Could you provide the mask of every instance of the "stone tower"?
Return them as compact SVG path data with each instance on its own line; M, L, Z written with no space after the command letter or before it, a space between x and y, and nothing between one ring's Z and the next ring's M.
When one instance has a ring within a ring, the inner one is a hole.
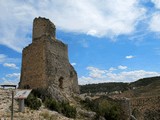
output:
M42 88L48 90L53 96L56 94L60 94L64 92L68 94L77 93L79 93L79 89L78 85L77 74L73 67L69 62L68 57L68 49L67 45L56 39L56 29L54 24L48 19L39 17L40 18L35 18L33 24L33 28L32 43L28 46L23 49L22 61L21 76L19 84L19 88L29 88L33 89ZM53 93L51 92L56 92L57 93Z

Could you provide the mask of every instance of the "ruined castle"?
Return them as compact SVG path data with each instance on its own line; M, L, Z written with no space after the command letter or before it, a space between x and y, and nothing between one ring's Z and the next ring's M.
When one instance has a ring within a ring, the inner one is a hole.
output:
M69 62L68 57L68 49L67 45L60 41L56 39L56 28L54 24L48 19L39 17L34 19L33 26L32 43L28 46L23 49L22 61L21 76L19 84L19 88L28 88L32 89L41 88L49 90L51 92L55 91L57 92L53 94L57 94L61 93L61 91L65 92L69 94L75 93L79 93L79 89L78 85L77 74L73 67Z

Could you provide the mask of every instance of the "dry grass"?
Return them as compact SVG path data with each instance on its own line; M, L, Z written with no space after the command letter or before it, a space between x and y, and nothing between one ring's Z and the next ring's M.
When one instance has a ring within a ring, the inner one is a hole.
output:
M41 113L40 114L40 118L42 119L45 120L43 119L50 120L58 120L58 116L57 115L49 114L50 113L46 111ZM43 118L41 118L41 117L42 117Z

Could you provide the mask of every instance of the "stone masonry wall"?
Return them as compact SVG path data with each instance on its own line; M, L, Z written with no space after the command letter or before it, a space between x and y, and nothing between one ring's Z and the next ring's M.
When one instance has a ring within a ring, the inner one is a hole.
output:
M77 77L77 74L73 67L69 62L68 57L68 46L55 38L55 31L56 29L53 23L51 23L49 19L43 18L35 18L33 25L33 32L32 43L23 50L22 63L21 77L19 85L19 88L23 88L27 87L33 89L40 88L44 88L49 91L50 94L54 97L60 96L59 97L58 99L63 97L62 93L66 93L71 95L73 93L79 93L79 89Z
M21 75L20 88L37 88L37 86L41 87L43 88L47 86L45 71L45 52L44 50L45 46L43 43L42 45L43 41L44 40L39 40L39 42L32 43L32 44L27 47L23 50L22 70Z
M35 18L33 24L33 34L32 38L34 38L32 40L34 41L38 39L36 38L39 38L44 35L46 36L50 36L51 38L55 39L56 31L55 25L51 22L49 21L51 20L44 18L42 18L38 17L40 18Z
M57 86L61 89L65 91L70 93L71 91L73 92L77 92L80 90L76 87L78 83L76 79L77 79L77 74L73 67L70 64L68 58L68 53L67 46L63 43L57 40L58 41L49 41L47 42L46 59L47 64L46 62L47 69L46 73L49 83L53 84Z

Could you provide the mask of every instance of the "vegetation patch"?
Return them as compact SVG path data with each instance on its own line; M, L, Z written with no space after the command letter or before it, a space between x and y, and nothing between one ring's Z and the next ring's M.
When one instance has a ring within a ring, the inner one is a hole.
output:
M84 93L90 93L105 92L110 93L115 91L119 91L124 92L122 91L128 90L128 83L124 83L121 82L117 83L102 83L94 84L82 85L80 86L80 90L81 94Z
M44 103L47 108L51 110L57 111L57 112L61 113L67 117L74 118L76 117L77 111L76 113L76 108L72 106L68 105L70 104L66 102L61 102L61 103L56 101L56 100L49 98L47 98Z
M76 108L72 106L69 105L69 103L63 102L61 104L61 111L66 117L75 118L76 118L76 112L77 114L76 109Z
M41 100L36 97L31 93L28 97L29 98L25 99L25 105L34 110L38 110L41 106L42 102L41 104Z
M99 119L102 115L105 119L110 120L123 120L125 116L123 116L123 112L121 111L123 111L121 107L117 102L102 98L101 98L97 100L92 100L88 98L87 98L83 101L81 101L81 104L87 109L93 111L97 113L97 118L95 119Z
M59 112L61 111L61 107L60 102L59 104L56 100L47 98L44 103L46 107L50 109L51 110L53 110Z

